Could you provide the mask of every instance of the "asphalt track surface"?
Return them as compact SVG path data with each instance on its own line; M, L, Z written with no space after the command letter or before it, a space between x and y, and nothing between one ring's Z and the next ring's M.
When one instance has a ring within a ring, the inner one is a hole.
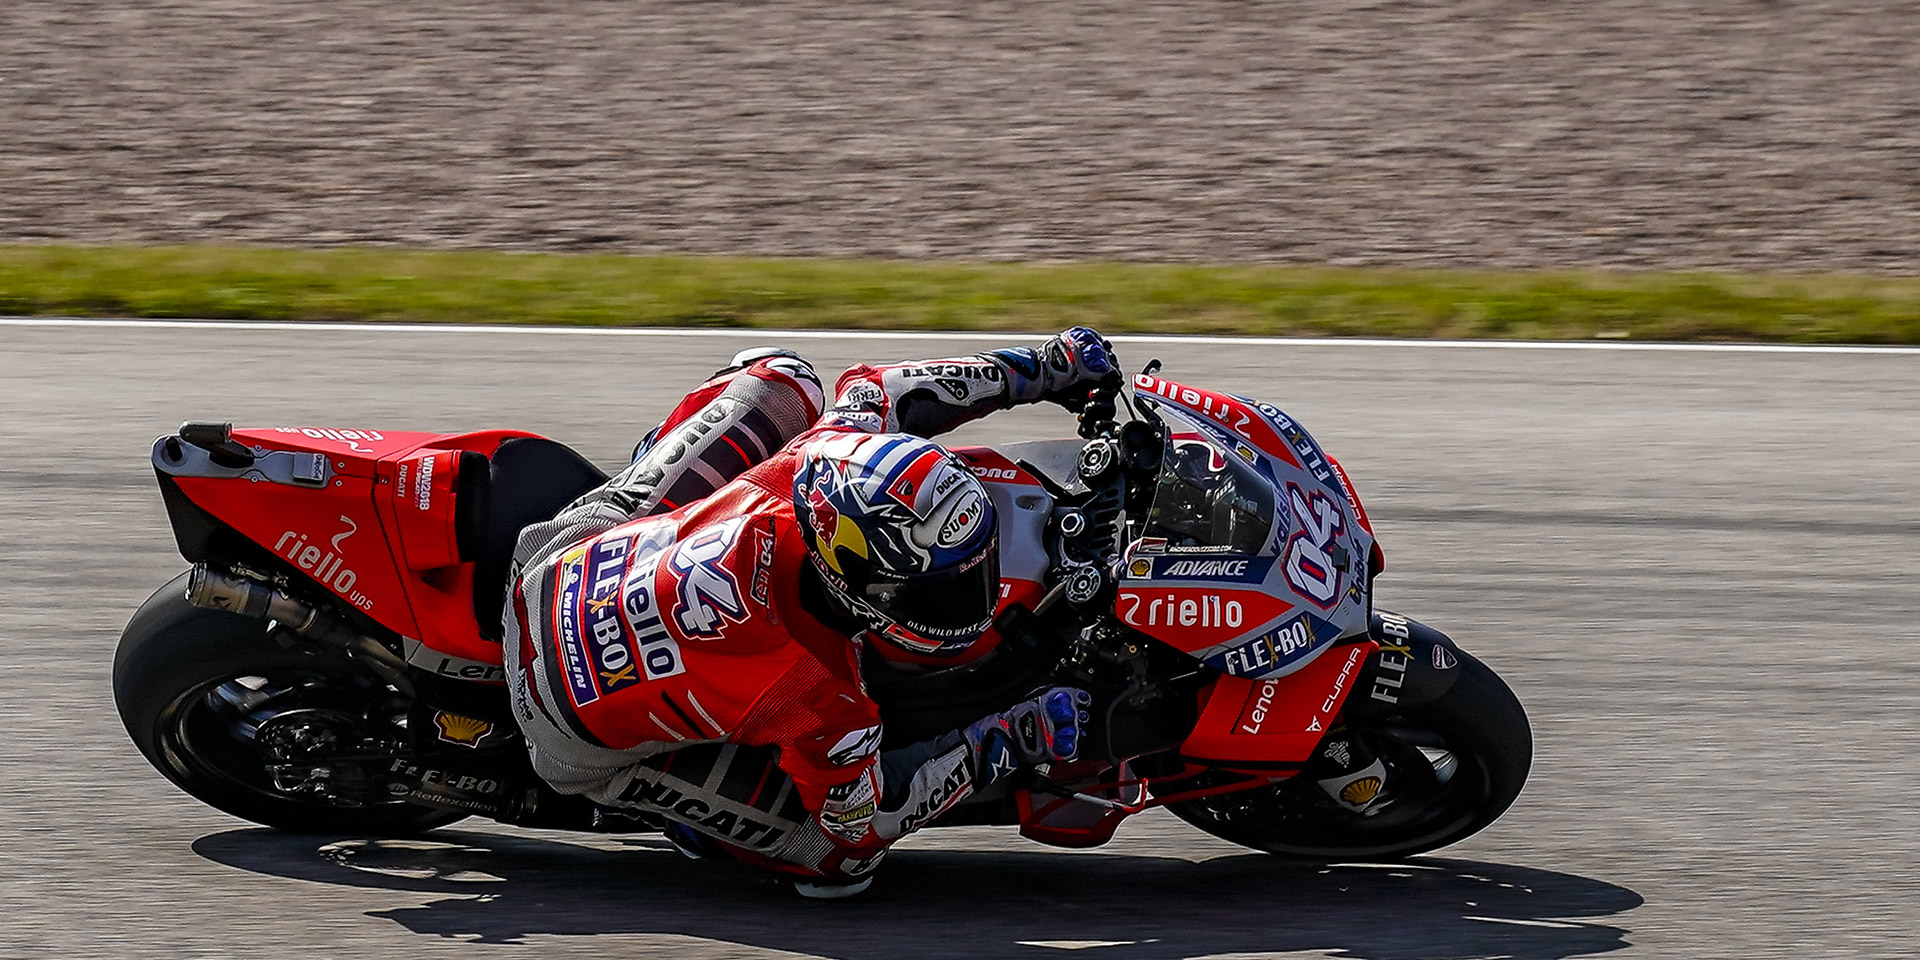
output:
M123 736L109 696L109 666L120 627L148 593L180 569L145 458L149 441L184 419L454 430L509 425L547 433L610 465L670 402L744 343L701 335L621 338L505 333L0 326L0 878L0 954L9 957L817 956L858 960L981 956L1462 958L1466 957L1907 957L1920 908L1917 731L1920 621L1920 356L1123 343L1129 365L1160 355L1170 376L1271 399L1302 420L1348 468L1369 505L1388 557L1381 602L1445 629L1509 678L1533 715L1539 751L1532 781L1510 814L1478 837L1401 867L1294 867L1214 841L1163 815L1141 816L1101 850L1058 852L995 830L930 831L905 843L868 897L839 905L799 902L733 868L682 860L654 839L585 838L467 823L407 844L281 835L227 818L186 798L151 771ZM972 352L979 343L874 339L803 343L828 375L850 361ZM1068 431L1057 411L1005 413L961 435L992 440Z

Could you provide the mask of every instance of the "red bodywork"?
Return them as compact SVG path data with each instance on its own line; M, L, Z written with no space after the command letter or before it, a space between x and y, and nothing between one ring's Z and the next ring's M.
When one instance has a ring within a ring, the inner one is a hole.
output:
M1003 527L1000 545L1002 572L999 606L1003 609L1017 602L1031 610L1045 593L1044 578L1047 561L1036 530L1030 539ZM1015 495L1040 492L1044 489L1040 481L1025 469L991 448L979 446L954 447L951 451L967 462L978 478L990 491L1005 490ZM975 644L977 651L967 658L976 659L998 644L1001 638L997 629L990 629L987 635Z
M1274 679L1260 680L1222 676L1202 692L1201 718L1179 750L1184 759L1207 766L1252 773L1291 774L1309 758L1353 689L1354 681L1378 645L1371 640L1332 647L1302 669Z
M235 429L233 439L247 447L324 454L333 473L325 488L305 489L229 478L177 477L178 488L193 502L308 575L368 617L447 656L485 664L501 664L501 647L483 637L472 608L473 563L460 561L453 529L462 451L489 456L508 438L535 436L521 431L496 430L457 434L301 427ZM1187 774L1209 767L1250 774L1240 790L1294 774L1311 755L1377 644L1367 641L1333 647L1306 668L1270 681L1221 676L1200 692L1200 720L1178 752L1190 763ZM1037 840L1068 846L1104 843L1120 818L1169 798L1145 799L1140 784L1101 764L1081 764L1086 778L1075 789L1123 799L1126 810L1089 811L1088 805L1020 792L1025 832ZM985 483L1042 489L1039 481L1018 465L986 447L958 449ZM1040 581L1014 577L1003 591L1002 602L1036 603L1044 589ZM1120 615L1126 620L1127 591L1122 590ZM1055 776L1066 784L1080 777Z
M334 475L326 488L313 490L233 479L176 477L179 489L199 506L300 569L374 621L449 656L491 664L501 663L500 646L482 637L472 607L473 564L459 562L454 537L455 493L462 450L490 456L505 439L533 434L497 430L453 435L428 433L301 427L236 429L232 438L245 446L327 455Z

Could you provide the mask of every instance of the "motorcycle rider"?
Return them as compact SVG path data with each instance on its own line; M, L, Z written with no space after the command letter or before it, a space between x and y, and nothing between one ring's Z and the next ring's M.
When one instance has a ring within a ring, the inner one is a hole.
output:
M1046 400L1073 405L1097 382L1118 376L1108 342L1078 326L1041 343L952 359L853 367L839 378L831 411L811 365L792 352L768 348L745 351L678 405L620 474L520 536L505 629L510 695L536 770L557 792L584 796L602 807L655 814L669 821L667 835L688 855L729 856L792 876L804 896L845 896L864 890L887 847L976 791L995 788L1020 769L1075 757L1089 696L1061 687L929 741L881 751L881 718L860 677L863 647L910 670L966 663L991 625L1000 593L996 520L991 499L966 462L927 439L996 410Z

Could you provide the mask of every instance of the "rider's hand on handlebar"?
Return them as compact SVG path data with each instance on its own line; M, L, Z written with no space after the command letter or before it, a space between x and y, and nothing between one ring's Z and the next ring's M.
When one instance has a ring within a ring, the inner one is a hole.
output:
M1118 366L1109 342L1092 329L1085 327L1074 327L1053 337L1041 344L1038 351L1043 360L1046 383L1045 399L1076 411L1084 404L1090 386L1117 376Z
M1019 770L1041 763L1075 760L1079 754L1080 736L1089 720L1090 695L1085 690L1069 687L1055 687L999 713L990 715L961 731L973 752L977 776L983 785L989 785Z

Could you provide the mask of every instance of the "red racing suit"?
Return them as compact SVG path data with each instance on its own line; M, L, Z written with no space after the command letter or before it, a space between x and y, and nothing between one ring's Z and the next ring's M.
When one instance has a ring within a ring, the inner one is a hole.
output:
M510 695L538 773L556 789L608 807L641 810L674 820L719 843L738 858L806 877L851 878L871 870L889 845L967 796L974 782L966 745L956 736L889 753L890 784L880 759L881 719L861 680L859 628L831 624L800 595L808 548L796 521L791 492L803 445L828 432L909 432L929 437L992 411L1044 398L1065 377L1042 345L961 358L849 369L837 383L835 408L821 417L822 391L809 366L792 355L764 356L716 375L677 408L626 471L520 537L513 594L505 618Z

